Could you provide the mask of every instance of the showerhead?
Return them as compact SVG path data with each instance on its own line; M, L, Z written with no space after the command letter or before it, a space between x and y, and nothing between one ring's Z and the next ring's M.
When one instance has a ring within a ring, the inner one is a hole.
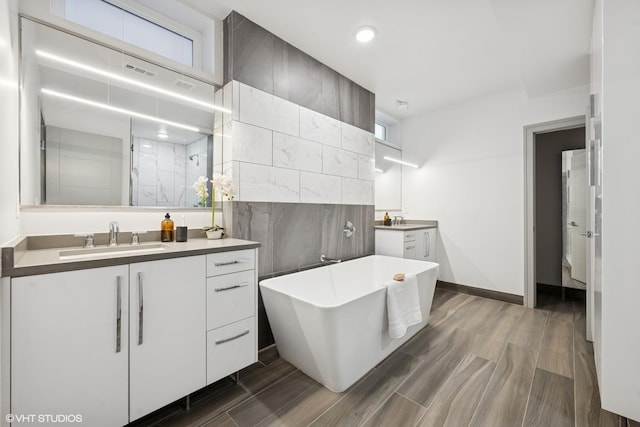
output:
M199 166L199 155L200 154L196 153L189 156L189 160L192 161L193 161L195 157L196 160L196 166Z

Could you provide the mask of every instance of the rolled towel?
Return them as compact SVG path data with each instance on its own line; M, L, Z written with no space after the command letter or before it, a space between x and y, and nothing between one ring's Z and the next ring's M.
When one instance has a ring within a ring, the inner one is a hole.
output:
M391 281L386 285L387 291L387 307L389 323L389 333L390 337L395 339L403 337L406 333L408 327L422 322L422 316L419 297L417 277L414 275L406 275L403 281Z

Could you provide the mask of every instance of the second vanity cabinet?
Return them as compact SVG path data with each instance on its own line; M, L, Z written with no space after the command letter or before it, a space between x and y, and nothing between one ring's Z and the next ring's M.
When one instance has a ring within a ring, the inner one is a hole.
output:
M11 412L18 414L80 414L83 424L94 426L122 426L257 361L255 249L249 249L134 263L125 265L11 278Z
M382 255L433 262L437 262L437 228L433 227L414 228L410 229L403 227L376 227L375 234L375 254Z

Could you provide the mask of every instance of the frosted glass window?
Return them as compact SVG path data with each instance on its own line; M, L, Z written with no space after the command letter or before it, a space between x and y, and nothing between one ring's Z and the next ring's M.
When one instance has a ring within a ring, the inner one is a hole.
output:
M139 47L192 67L193 63L193 41L177 33L102 0L66 0L65 18L68 20Z
M375 130L375 137L379 139L380 140L386 141L387 139L387 127L379 123L375 123L374 132Z

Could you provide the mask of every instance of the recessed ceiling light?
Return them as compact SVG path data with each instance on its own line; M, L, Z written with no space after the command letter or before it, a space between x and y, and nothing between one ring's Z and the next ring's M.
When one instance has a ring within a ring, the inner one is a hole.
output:
M158 132L157 135L157 137L162 139L166 139L168 138L168 134L165 132Z
M373 27L365 26L367 27L362 27L358 29L355 36L358 41L362 43L367 43L371 41L375 36L376 35L376 31Z

